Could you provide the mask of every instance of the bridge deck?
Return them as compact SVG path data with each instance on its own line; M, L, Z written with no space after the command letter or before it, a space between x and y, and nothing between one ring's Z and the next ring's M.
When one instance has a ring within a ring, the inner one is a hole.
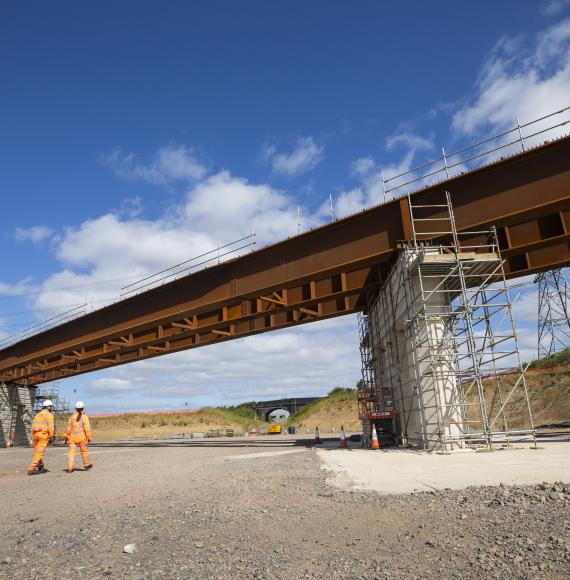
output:
M190 275L94 312L0 350L0 381L27 381L36 384L160 355L355 312L364 308L366 294L388 268L398 242L411 237L407 198L401 198L372 208L236 259ZM451 194L458 231L467 232L497 226L508 277L517 277L570 264L570 138L563 138L413 193L413 204L439 204L446 189ZM431 217L439 218L438 209L434 207Z

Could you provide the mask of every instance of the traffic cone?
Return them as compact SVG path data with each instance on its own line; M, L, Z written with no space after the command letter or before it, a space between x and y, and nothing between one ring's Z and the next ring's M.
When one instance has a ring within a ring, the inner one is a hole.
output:
M340 448L347 448L347 443L345 435L343 426L341 426L340 438L339 445Z
M380 449L376 428L374 422L372 425L372 438L371 442L370 449Z
M314 444L322 444L322 441L321 441L318 427L316 427L315 436L313 443Z

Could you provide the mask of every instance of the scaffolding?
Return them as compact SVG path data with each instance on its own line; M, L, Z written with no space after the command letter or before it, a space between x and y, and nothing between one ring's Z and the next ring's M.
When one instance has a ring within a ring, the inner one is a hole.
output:
M54 424L56 433L65 431L67 420L70 413L70 402L60 395L60 386L59 381L54 381L49 383L45 383L37 387L34 404L34 413L41 411L45 400L52 400L52 413L54 417Z
M379 408L385 408L386 402L392 398L395 425L401 444L412 444L426 449L446 451L476 445L491 447L496 443L508 443L515 438L535 438L535 434L524 371L520 356L507 285L495 229L473 232L457 232L450 195L446 192L441 204L413 205L408 196L412 239L400 245L396 263L382 284L377 298L368 309L367 338L361 338L361 343L368 344L371 352L366 366L373 370L373 379L367 379L363 371L363 383L369 382L376 394Z
M557 269L541 273L536 276L535 281L538 285L538 358L552 355L568 347L570 343L570 320L568 312L568 284L562 269Z
M367 445L370 441L372 434L372 424L375 424L380 446L396 443L395 437L396 429L396 412L394 400L394 395L391 385L375 382L375 365L382 364L382 356L377 360L373 354L378 351L374 346L376 337L369 324L368 315L360 312L358 316L359 338L359 344L361 359L362 379L358 385L357 394L359 417L363 424L364 443ZM374 295L370 294L368 300L369 305L374 302Z

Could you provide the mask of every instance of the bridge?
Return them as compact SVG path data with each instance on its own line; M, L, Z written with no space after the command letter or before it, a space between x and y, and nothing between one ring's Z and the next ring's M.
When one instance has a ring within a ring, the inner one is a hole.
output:
M280 409L286 409L291 414L293 414L310 404L321 399L323 397L304 397L302 398L288 398L276 400L264 401L257 402L256 407L256 417L260 417L263 421L267 421L269 414L273 411Z
M436 204L446 190L450 193L458 232L478 231L496 225L507 278L515 278L570 264L570 137L564 137L424 188L406 197L395 199L235 259L189 275L80 317L0 350L0 381L33 385L190 349L357 312L365 309L367 294L390 269L399 241L412 238L409 203L420 205ZM434 219L443 216L436 207L431 213Z

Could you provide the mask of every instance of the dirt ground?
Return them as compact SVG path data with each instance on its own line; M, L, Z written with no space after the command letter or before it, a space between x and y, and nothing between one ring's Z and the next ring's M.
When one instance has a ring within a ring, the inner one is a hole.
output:
M65 448L49 448L46 458L49 473L28 478L24 472L32 453L27 449L0 450L0 578L22 578L304 578L567 578L570 574L570 485L563 483L513 487L486 487L392 495L330 487L317 454L300 440L277 438L102 444L92 446L93 471L65 474ZM123 552L127 544L135 544L134 553Z

